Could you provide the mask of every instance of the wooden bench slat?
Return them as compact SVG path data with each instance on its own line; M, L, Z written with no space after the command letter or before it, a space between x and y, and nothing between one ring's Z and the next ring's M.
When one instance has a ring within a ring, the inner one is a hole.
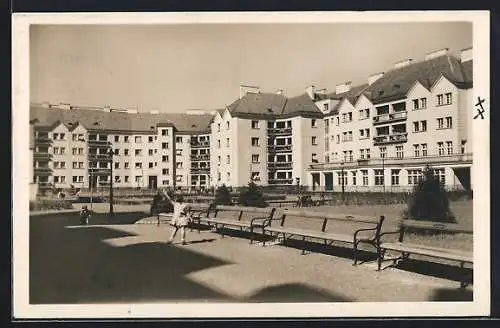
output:
M453 260L464 262L473 263L473 253L471 252L461 251L436 247L415 244L395 242L393 243L386 242L379 245L382 249L405 252L422 255L425 255L437 258Z
M473 233L473 230L469 228L462 225L450 223L444 223L429 221L423 221L415 220L405 219L401 221L402 226L406 228L426 229L430 230L450 232L461 233L469 233L469 234Z
M222 211L241 212L239 211L254 213L270 214L273 210L273 208L271 207L264 208L252 207L235 206L223 205L218 205L216 208L217 211Z
M245 221L229 220L213 218L204 218L206 219L202 219L202 220L207 222L210 223L228 225L232 226L245 227L250 227L250 221Z
M344 242L353 243L353 236L351 235L338 234L326 232L308 230L304 229L293 228L279 227L266 227L264 231L272 232L289 234L308 237L322 239L327 240L331 240Z
M284 214L288 216L292 216L306 218L328 219L340 221L356 222L365 223L372 223L376 224L379 222L379 218L370 217L366 216L361 216L349 214L340 213L322 212L310 211L288 210L283 210L277 209L277 216Z

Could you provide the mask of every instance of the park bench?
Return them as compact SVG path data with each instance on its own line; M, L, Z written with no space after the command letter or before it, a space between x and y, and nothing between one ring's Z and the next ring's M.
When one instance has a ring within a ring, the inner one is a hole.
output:
M473 264L473 252L461 250L430 246L419 243L413 243L404 240L405 234L414 231L425 231L447 233L461 233L472 234L473 230L457 224L412 220L403 218L397 231L383 232L380 236L395 234L400 234L397 242L387 242L380 239L378 255L378 270L380 270L386 251L393 251L401 253L401 257L391 258L394 266L397 262L407 260L410 254L413 254L422 256L459 262L462 269L464 268L464 264ZM460 282L461 288L465 287L469 284L472 277L467 274Z
M337 214L324 212L278 209L275 218L271 218L264 223L263 233L268 233L273 237L279 237L281 234L284 243L288 237L302 237L303 242L307 238L319 239L324 241L325 245L331 246L335 242L349 243L353 245L354 265L358 263L358 248L360 244L367 244L377 249L382 224L384 220L384 216L377 218L347 215L348 214ZM312 220L322 222L321 228L316 230L312 229L309 223L305 229L306 222ZM328 228L328 222L335 221L340 222L343 227L336 227ZM279 222L279 225L273 225L272 222ZM295 224L290 217L295 217ZM292 224L284 224L292 220ZM305 250L302 250L302 254L305 254Z
M211 204L205 203L191 203L187 205L186 210L190 219L190 224L196 224L200 225L202 219L209 216L210 212L213 208ZM169 220L172 218L173 212L168 213L157 213L157 224L160 225L161 218ZM192 226L191 229L192 231Z
M265 208L221 205L217 205L213 209L214 216L201 218L198 222L202 222L208 224L211 228L215 228L216 230L220 230L222 238L224 237L224 228L227 227L237 228L241 231L250 232L251 236L250 244L254 242L254 228L262 228L265 221L273 217L276 208L269 207Z

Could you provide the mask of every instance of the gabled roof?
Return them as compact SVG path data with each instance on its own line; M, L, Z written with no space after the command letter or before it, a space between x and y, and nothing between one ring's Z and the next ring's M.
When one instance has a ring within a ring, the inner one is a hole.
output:
M299 96L288 98L288 99L281 113L281 115L287 116L291 116L295 114L306 114L304 115L313 114L317 114L318 116L322 116L322 112L315 104L308 94L305 93Z
M452 56L448 55L444 55L435 58L415 63L396 69L390 70L368 87L364 92L373 104L391 101L404 98L411 87L418 81L428 89L443 75L445 77L458 87L463 89L470 81L466 78L459 60Z
M463 63L462 62L462 67L464 75L465 80L468 82L472 83L473 79L473 61L471 60Z
M75 108L71 109L49 108L34 106L30 106L30 120L38 120L33 124L37 127L50 127L59 122L69 127L76 127L78 123L88 130L119 131L134 132L148 132L155 131L158 125L165 126L174 126L178 131L203 133L209 131L209 127L212 116L207 114L201 115L194 115L178 113L165 114L136 113L132 114L123 112L107 112L95 110Z

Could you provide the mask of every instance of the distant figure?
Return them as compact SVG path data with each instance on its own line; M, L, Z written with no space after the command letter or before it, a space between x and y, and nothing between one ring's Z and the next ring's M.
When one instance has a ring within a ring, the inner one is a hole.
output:
M91 215L91 213L88 209L86 205L84 205L81 210L80 213L80 224L83 225L88 225L88 222Z
M158 212L158 207L160 203L163 199L163 197L159 191L158 191L153 198L152 205L151 204L150 214L152 215L156 215Z
M187 203L182 202L182 195L175 196L175 200L172 200L165 190L163 193L166 198L170 200L173 204L174 210L171 224L175 227L174 228L171 236L167 242L169 244L173 242L176 234L179 229L181 230L181 239L182 245L186 245L186 228L189 222L187 214Z

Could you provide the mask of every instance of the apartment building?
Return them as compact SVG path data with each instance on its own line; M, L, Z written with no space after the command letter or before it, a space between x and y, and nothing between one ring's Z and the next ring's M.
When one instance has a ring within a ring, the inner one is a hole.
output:
M33 156L33 180L41 193L50 189L91 188L109 187L112 178L115 188L144 188L155 189L162 186L188 186L191 164L190 147L191 137L206 138L212 115L194 115L176 114L142 113L106 110L100 110L68 106L38 106L34 103L30 109L30 121L34 129ZM176 172L178 167L188 169L185 180L178 177L184 174ZM197 171L197 181L209 181L206 175L203 179ZM184 143L175 142L185 139ZM185 150L186 157L181 153Z
M404 60L399 62L389 71L369 76L367 84L351 87L349 82L337 86L334 93L316 95L318 108L332 100L337 101L334 106L324 110L324 119L327 126L325 134L325 152L324 163L310 166L309 186L316 185L325 190L369 190L374 191L391 190L398 191L410 189L420 180L424 166L429 165L447 188L472 189L470 169L472 164L471 132L472 92L472 48L462 50L460 59L450 55L447 48L427 54L423 61Z
M241 85L240 90L240 97L225 108L216 112L212 125L211 134L212 139L211 148L212 162L211 175L216 177L215 186L224 184L234 187L246 186L251 180L260 185L293 185L297 182L305 181L307 177L306 169L308 165L319 162L322 155L324 146L323 137L324 131L323 114L307 93L294 97L286 97L281 89L274 93L261 92L259 87Z

